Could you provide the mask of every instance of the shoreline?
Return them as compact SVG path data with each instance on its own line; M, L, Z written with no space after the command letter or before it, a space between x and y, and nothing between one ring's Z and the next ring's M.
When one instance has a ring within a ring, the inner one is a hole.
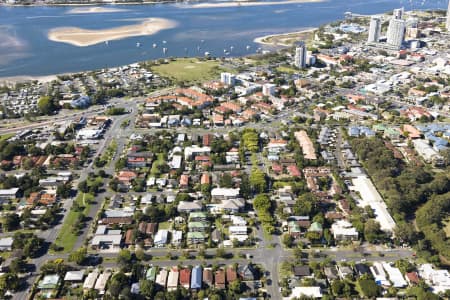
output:
M96 30L84 29L77 27L61 27L52 29L48 33L48 39L55 42L66 43L74 46L81 47L93 46L100 43L132 37L153 35L163 30L174 28L178 25L175 21L161 18L150 18L142 22L134 25L119 26L114 28Z
M81 7L75 7L64 13L69 14L84 14L109 13L124 12L128 11L127 9L111 7L107 6L85 6Z
M312 27L314 28L308 28L300 31L290 32L289 33L273 34L255 38L253 42L258 44L270 46L283 46L288 47L292 45L282 43L272 42L267 41L267 39L274 38L281 38L284 36L295 35L299 35L309 33L314 31L318 29L317 27Z
M293 0L271 1L252 1L254 0L248 1L236 0L231 2L205 3L200 3L188 5L182 8L192 9L209 8L217 8L240 7L264 6L277 5L286 5L293 4L310 3L314 3L323 2L327 0Z
M68 74L75 74L73 73L60 73L62 74L41 75L35 75L37 76L30 75L26 75L10 76L0 77L0 84L15 83L25 82L32 81L46 82L50 82L57 79L57 76Z
M100 6L100 7L107 6L132 5L142 5L163 4L167 4L180 3L184 1L172 0L164 0L162 1L146 1L138 2L140 1L134 2L120 2L108 3L102 2L82 3L76 4L78 3L66 3L32 4L14 4L0 3L0 7L62 7L60 6L74 7L81 6L79 7Z
M54 6L56 7L65 6L69 7L84 6L88 7L91 6L96 6L103 7L107 6L130 5L143 5L166 4L187 4L185 8L206 8L235 7L244 6L242 7L257 6L282 5L292 4L311 3L324 2L327 0L292 0L270 1L241 0L235 0L230 2L204 3L197 3L201 1L194 0L192 1L176 0L162 0L164 1L121 2L107 3L103 2L81 3L66 3L32 4L13 4L1 3L0 6L9 7L43 7L47 6L50 7Z

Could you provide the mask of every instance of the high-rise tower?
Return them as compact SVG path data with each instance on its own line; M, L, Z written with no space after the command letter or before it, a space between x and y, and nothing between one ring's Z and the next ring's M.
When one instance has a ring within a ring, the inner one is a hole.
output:
M382 22L380 17L378 16L372 16L370 23L369 31L368 36L368 43L377 43L379 40L381 33L381 24Z
M304 42L297 42L295 50L294 65L299 68L305 68L306 66L306 56L307 52L306 50L306 46Z
M402 45L404 40L405 32L406 25L404 20L392 18L390 21L387 33L387 44L394 47L399 49Z

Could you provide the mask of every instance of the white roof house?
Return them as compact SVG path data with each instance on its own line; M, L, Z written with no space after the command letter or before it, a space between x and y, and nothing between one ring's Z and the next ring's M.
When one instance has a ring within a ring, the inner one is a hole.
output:
M434 293L445 292L446 290L450 290L450 273L446 270L435 270L431 264L424 264L419 267L419 274L426 282L426 283L430 285Z
M211 196L212 198L221 199L228 199L235 198L239 196L240 190L239 188L213 188L211 191Z
M247 222L243 217L239 216L231 215L230 218L233 225L238 226L243 226L247 225Z
M231 226L230 225L229 230L230 235L247 235L247 226Z
M181 243L182 239L182 231L178 230L173 230L172 232L172 236L171 243L174 245L179 245Z
M99 234L94 236L92 240L91 244L93 248L117 249L120 248L121 241L122 239L122 235L119 230L118 234L112 230L107 232L109 233L107 234Z
M99 274L98 271L94 271L90 273L89 273L85 280L83 284L83 289L88 290L94 288L96 280L97 280Z
M83 270L79 270L81 271L69 271L65 274L64 281L81 281L83 280L85 271Z
M333 234L334 239L338 241L349 240L357 240L358 238L358 232L352 225L352 224L345 220L339 220L334 223L333 223L331 227L331 231Z
M125 208L110 210L106 210L104 213L105 218L123 218L132 217L134 214L134 207L123 207Z
M156 277L156 281L155 279L156 284L160 285L160 286L165 288L167 280L168 272L166 269L161 269L157 276Z
M390 286L390 282L387 280L386 275L386 274L381 263L379 262L374 262L373 266L370 267L370 270L377 284L386 286Z
M397 288L401 288L407 286L407 283L403 276L398 268L393 267L389 264L385 262L382 263L384 270L388 273L389 279L392 283L393 286Z
M179 272L177 269L171 269L169 273L167 283L167 290L170 291L176 290L178 286Z
M159 229L154 238L154 242L155 246L160 247L161 247L167 244L168 240L168 234L169 234L168 230L163 229Z
M196 155L203 155L208 154L211 152L211 148L209 147L201 147L194 145L195 146L186 147L184 151L184 157L186 160Z
M106 286L107 283L111 275L111 272L105 271L104 273L100 274L95 284L95 285L94 289L98 290L100 294L104 294Z
M180 169L181 167L182 160L182 156L180 155L173 155L171 162L169 164L172 169Z
M195 201L180 201L177 207L177 211L180 212L187 212L200 211L202 210L202 206L201 202Z
M0 241L0 251L10 251L12 248L13 242L13 238L11 237L7 237L5 238L1 238Z
M320 287L315 286L311 286L309 287L294 287L290 296L288 297L283 297L283 300L290 300L295 298L299 298L303 295L312 298L322 298L322 295Z
M8 189L0 189L0 200L7 200L11 199L16 198L19 190L19 188L12 188Z

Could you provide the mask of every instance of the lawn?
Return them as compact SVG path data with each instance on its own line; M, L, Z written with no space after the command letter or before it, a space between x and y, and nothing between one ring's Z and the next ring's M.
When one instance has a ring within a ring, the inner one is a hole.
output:
M94 196L90 194L79 193L77 197L74 201L76 201L80 206L84 206L83 211L76 211L72 209L69 211L64 223L61 228L57 238L55 242L58 246L63 247L62 252L71 252L77 240L78 236L72 232L72 227L74 227L78 219L80 214L83 213L86 217L90 211L90 203L94 200Z
M158 224L158 229L162 230L166 229L164 230L169 230L171 227L171 223L169 222L162 222Z
M5 141L10 138L16 135L12 133L8 134L5 134L0 136L0 142Z
M277 71L284 73L291 74L295 74L300 72L299 70L293 67L285 66L279 66L278 68L277 66Z
M182 82L187 83L193 83L206 81L219 78L221 72L228 71L225 69L220 67L220 62L215 60L201 60L194 58L180 58L166 64L162 64L152 67L152 70L157 74L163 77L171 79L174 83L178 83Z
M158 166L165 164L165 157L163 153L159 153L157 156L157 160L152 164L152 167L150 173L153 176L158 176L160 173Z

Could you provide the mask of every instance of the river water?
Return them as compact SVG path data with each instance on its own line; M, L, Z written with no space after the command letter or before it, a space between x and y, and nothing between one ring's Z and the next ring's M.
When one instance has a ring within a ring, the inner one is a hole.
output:
M75 6L52 6L12 7L0 6L0 76L43 75L71 72L123 65L138 61L169 56L198 56L207 51L214 55L224 55L224 50L229 51L232 56L244 55L254 53L259 46L253 42L254 38L270 34L289 32L317 26L344 18L344 13L348 11L360 14L373 14L385 12L403 6L407 10L445 8L447 4L445 0L412 1L396 0L330 0L325 2L278 4L274 5L198 8L194 8L189 4L115 5L125 11L110 13L73 14L69 12ZM178 27L161 31L151 36L132 37L86 47L79 47L47 40L48 31L54 28L70 26L88 29L102 29L135 24L144 18L157 17L177 21ZM163 47L167 48L167 53L163 54ZM153 48L154 42L159 47Z

